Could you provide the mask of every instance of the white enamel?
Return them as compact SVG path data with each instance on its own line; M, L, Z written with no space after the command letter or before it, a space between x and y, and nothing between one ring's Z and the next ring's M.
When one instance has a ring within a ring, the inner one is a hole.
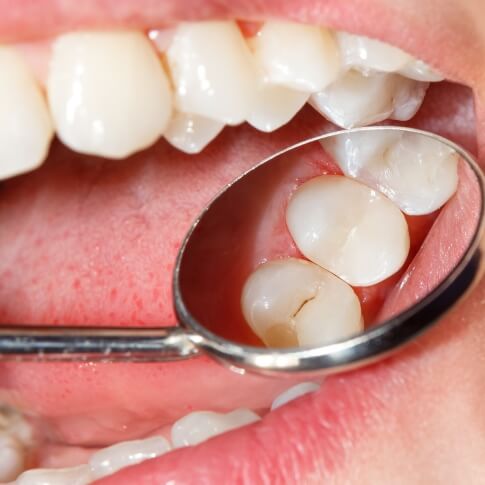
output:
M171 447L168 441L165 438L158 436L141 440L125 441L100 450L93 454L89 460L89 464L93 478L97 479L111 474L125 467L139 463L145 460L159 456L169 451Z
M458 182L458 156L452 149L439 142L424 136L408 133L388 132L379 134L362 132L335 137L332 141L323 140L322 144L332 155L346 175L355 178L380 191L392 200L406 213L412 215L421 215L431 213L439 208L455 193Z
M0 431L0 482L5 482L13 480L21 473L25 466L26 457L24 448L18 439L10 434Z
M257 129L264 132L271 132L281 127L291 120L300 110L309 98L309 94L282 86L262 81L258 88L253 107L247 119L248 123Z
M431 67L423 61L416 59L415 58L399 70L399 73L406 77L420 81L433 82L437 82L442 81L445 79L443 75Z
M362 324L360 302L350 286L334 275L313 263L299 259L289 258L267 262L261 265L249 276L242 291L241 304L244 317L253 330L268 347L317 346L333 342L345 338L362 330Z
M412 118L421 105L426 92L427 84L405 78L394 74L376 73L365 75L355 70L350 70L324 90L311 96L311 105L328 119L339 126L347 129L364 126L382 121L389 118L403 120L408 120Z
M30 171L41 165L47 155L53 134L53 126L44 96L34 76L22 59L12 48L0 47L0 124L3 128L0 132L0 180Z
M366 37L342 32L338 32L337 37L341 52L343 64L347 67L352 67L357 68L365 72L371 71L394 72L403 68L414 59L414 58L402 50L398 48L380 41Z
M29 470L21 474L14 483L18 485L88 485L93 479L88 465L79 465L81 466L59 469L35 469Z
M398 206L378 192L354 180L341 176L320 176L302 184L295 192L289 202L286 215L287 226L297 246L306 257L354 286L369 286L384 280L399 270L405 262L409 249L409 234L406 221Z
M164 135L168 142L172 145L185 153L194 154L198 153L204 149L222 130L224 126L222 122L214 120L197 115L179 112L175 112L166 129Z
M234 125L243 122L247 117L255 95L256 83L254 65L249 49L240 31L234 22L224 21L181 23L177 28L166 54L175 88L175 98L176 106L179 111L198 115Z
M168 28L164 29L153 29L148 32L148 37L156 47L157 51L162 52L162 53L166 51L171 43L175 32L175 28Z
M271 21L264 24L251 42L254 54L258 64L263 70L266 81L309 93L320 91L337 78L340 68L340 63L338 47L333 35L330 31L323 28L295 23L278 21Z
M260 417L249 409L241 408L228 413L220 413L208 411L201 411L193 412L176 421L172 427L171 434L172 443L175 448L198 444L212 437L243 426L259 421Z
M296 385L288 389L281 394L275 398L271 406L271 410L274 410L302 396L306 394L315 392L320 389L320 385L313 382L304 382Z
M62 35L55 41L47 85L50 107L60 139L69 147L79 152L111 158L124 158L151 145L163 134L171 114L172 97L167 77L156 53L146 36L139 32L124 31L102 32L81 32Z

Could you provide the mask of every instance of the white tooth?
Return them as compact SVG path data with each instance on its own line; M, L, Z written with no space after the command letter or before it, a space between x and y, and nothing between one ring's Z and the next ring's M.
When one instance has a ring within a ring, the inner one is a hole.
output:
M65 144L76 151L111 158L122 158L151 145L163 134L171 115L171 93L168 80L157 55L147 38L139 32L123 31L109 32L81 32L62 35L55 41L47 85L50 105L58 135Z
M262 81L258 89L252 109L247 119L249 124L261 131L268 132L274 131L282 126L292 119L295 114L301 109L309 98L309 94L304 92L294 90L287 87L269 83Z
M405 66L414 59L411 56L398 48L380 41L362 36L339 32L337 37L343 59L343 64L348 67L354 67L363 70L364 72L376 70L376 71L391 72L397 71Z
M213 22L183 23L178 26L170 46L167 51L167 58L176 92L176 106L179 111L195 114L229 124L237 124L246 120L256 90L254 64L248 47L235 23L226 21L215 21Z
M242 291L241 304L244 317L253 330L268 347L318 346L337 341L362 331L361 309L359 301L351 287L331 273L312 263L299 259L289 258L265 263L259 266L248 278Z
M2 129L0 133L0 180L32 170L41 165L47 155L53 134L53 128L47 105L40 88L37 84L35 78L19 55L12 49L0 46L0 125Z
M103 449L98 451L91 456L89 463L93 477L97 479L112 474L125 467L140 463L145 460L159 456L167 452L172 448L169 443L164 437L156 436L147 439L122 442Z
M241 408L225 414L208 411L203 411L193 412L176 421L172 427L171 433L172 443L175 448L194 445L198 444L212 437L243 426L259 421L260 417L249 409Z
M270 21L265 24L251 41L255 58L264 71L266 81L275 84L279 84L293 89L310 93L320 91L337 78L340 68L340 62L337 44L332 34L327 29L301 24L288 22Z
M172 117L164 135L169 143L180 150L190 154L196 154L203 150L222 130L224 126L222 122L196 115L185 113L176 112Z
M18 439L7 433L2 433L0 430L0 482L6 482L14 479L23 471L25 464L25 451Z
M418 59L414 59L399 70L399 73L409 78L420 81L431 82L437 82L442 81L446 78L437 71L432 68L424 62Z
M378 192L360 183L342 176L320 176L302 184L293 195L288 204L286 218L289 231L301 252L309 259L335 274L351 285L358 286L368 286L382 281L396 272L403 266L409 252L409 234L406 220L397 206Z
M393 112L391 116L391 119L402 121L407 121L414 117L414 116L422 105L429 83L416 81L399 75L394 75L393 106Z
M361 181L385 194L399 206L405 213L412 215L428 214L438 209L455 193L458 182L458 157L455 151L442 143L425 136L408 133L402 134L391 131L383 134L365 133L344 134L331 141L323 141L322 145L330 152L344 173Z
M292 387L288 389L278 396L276 397L271 406L271 410L274 410L302 396L306 394L315 392L320 389L320 385L313 382L303 382Z
M79 465L81 466L61 469L34 469L26 471L19 476L15 482L18 485L88 485L93 479L88 465Z

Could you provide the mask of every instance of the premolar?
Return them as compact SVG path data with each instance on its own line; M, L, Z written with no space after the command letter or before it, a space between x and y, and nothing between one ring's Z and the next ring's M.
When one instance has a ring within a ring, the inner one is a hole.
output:
M215 22L182 23L178 26L166 54L175 88L175 99L176 107L179 111L198 115L232 125L243 123L249 114L255 94L256 84L254 65L249 49L238 28L234 22L225 21Z
M309 93L320 91L337 78L340 68L338 47L331 32L324 28L288 22L270 22L266 22L251 42L256 60L263 70L265 76L265 80L273 84L279 84L297 90Z
M11 177L34 169L41 165L47 155L53 134L53 128L46 102L33 74L18 54L12 48L0 47L0 124L2 128L0 135L0 179Z
M286 217L288 228L297 246L307 258L335 274L353 286L368 286L382 281L396 272L403 266L409 252L409 234L406 220L397 206L378 192L360 183L342 176L320 176L302 184L291 197L287 209Z
M241 299L241 307L246 321L268 347L318 346L336 341L357 333L363 329L362 324L360 302L351 287L331 273L310 262L291 258L263 263L249 277L244 286Z
M331 154L344 173L380 191L392 200L406 213L412 215L428 214L438 209L455 193L458 182L458 157L455 151L442 143L425 136L411 133L391 132L381 133L377 138L374 133L365 132L341 135L331 140L323 140L322 144Z
M138 32L83 32L68 34L59 37L54 44L50 71L47 84L49 102L59 138L69 147L79 152L113 158L123 158L152 144L163 134L171 115L172 105L170 87L158 56L146 36Z

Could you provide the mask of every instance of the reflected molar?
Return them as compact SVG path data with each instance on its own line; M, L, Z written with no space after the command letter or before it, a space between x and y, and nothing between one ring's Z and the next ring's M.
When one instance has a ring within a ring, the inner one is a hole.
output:
M169 143L183 152L190 154L195 154L201 151L221 132L225 125L221 122L197 115L186 113L175 112L166 129L164 136Z
M320 385L316 383L312 382L303 382L291 387L285 391L275 398L271 406L271 410L274 410L304 395L318 391L320 389Z
M270 21L265 24L251 41L255 57L264 72L265 80L270 83L282 85L289 88L309 93L317 92L322 90L337 78L340 70L340 64L338 47L331 32L324 28L295 23Z
M52 123L45 99L33 74L21 58L12 48L0 47L0 106L0 124L2 128L0 135L0 180L24 173L40 166L47 156L50 144L54 133Z
M55 40L47 86L50 107L58 135L65 144L78 152L113 158L123 158L151 145L163 134L171 114L171 93L168 80L157 55L146 36L139 32L121 31L117 32L82 32L63 35Z
M175 104L179 111L198 115L232 125L242 123L249 115L256 89L256 83L254 65L250 51L238 28L234 22L224 21L214 22L183 23L178 26L166 54L175 88Z
M93 454L89 461L90 468L93 479L98 479L111 474L125 467L140 463L145 460L157 457L171 450L170 443L164 438L160 436L156 436L141 440L125 441L103 449Z
M372 124L390 118L404 121L412 118L422 104L428 84L410 80L398 75L382 73L374 73L367 75L355 70L350 70L324 90L311 96L311 104L314 108L331 121L341 127L348 129Z
M259 421L261 418L250 409L241 408L228 413L220 413L209 411L197 411L189 414L180 419L172 425L171 435L172 443L175 448L187 446L196 445L210 438L228 431Z
M248 278L242 291L241 304L244 317L253 330L268 347L288 347L321 345L337 341L359 332L363 329L360 302L350 286L329 272L310 262L293 258L262 263Z
M378 192L360 183L342 176L324 176L314 178L300 186L295 192L289 202L286 215L287 226L297 246L306 257L354 286L368 286L382 281L396 272L403 266L408 254L410 241L408 228L404 216L396 205Z
M412 215L428 214L442 207L456 191L458 183L458 157L455 151L440 142L424 136L398 132L382 134L377 138L374 133L362 133L344 134L331 140L322 140L323 147L330 152L346 176L352 177L381 192L399 206L403 212Z

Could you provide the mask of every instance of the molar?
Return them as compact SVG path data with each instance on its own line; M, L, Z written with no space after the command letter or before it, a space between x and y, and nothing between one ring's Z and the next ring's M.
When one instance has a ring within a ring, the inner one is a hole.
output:
M341 176L327 176L316 177L302 184L292 196L287 207L286 218L288 229L300 251L310 260L338 276L353 286L369 286L384 280L399 270L404 264L408 254L410 241L407 223L402 213L396 205L378 192L354 180Z
M338 47L332 33L327 29L298 23L270 21L264 24L251 42L255 57L265 76L265 80L273 84L278 84L297 90L309 93L320 91L337 78L340 70L340 63Z
M238 28L234 22L224 21L182 23L177 28L166 54L168 63L175 88L175 99L176 107L179 111L198 115L232 125L239 124L246 120L255 95L256 85L254 65L249 49Z
M142 33L127 31L110 32L78 32L60 36L54 44L47 86L50 107L59 138L68 146L78 152L113 158L124 158L153 144L164 132L171 114L171 92L168 80L158 57L149 40Z
M363 329L360 302L351 287L339 278L315 264L297 258L289 258L267 262L261 265L249 276L242 291L241 306L245 320L268 347L316 346L334 342L357 333Z
M12 48L0 47L0 106L0 124L2 128L0 135L0 180L30 171L41 165L47 155L53 134L53 127L49 112L42 92L33 75L21 57Z

